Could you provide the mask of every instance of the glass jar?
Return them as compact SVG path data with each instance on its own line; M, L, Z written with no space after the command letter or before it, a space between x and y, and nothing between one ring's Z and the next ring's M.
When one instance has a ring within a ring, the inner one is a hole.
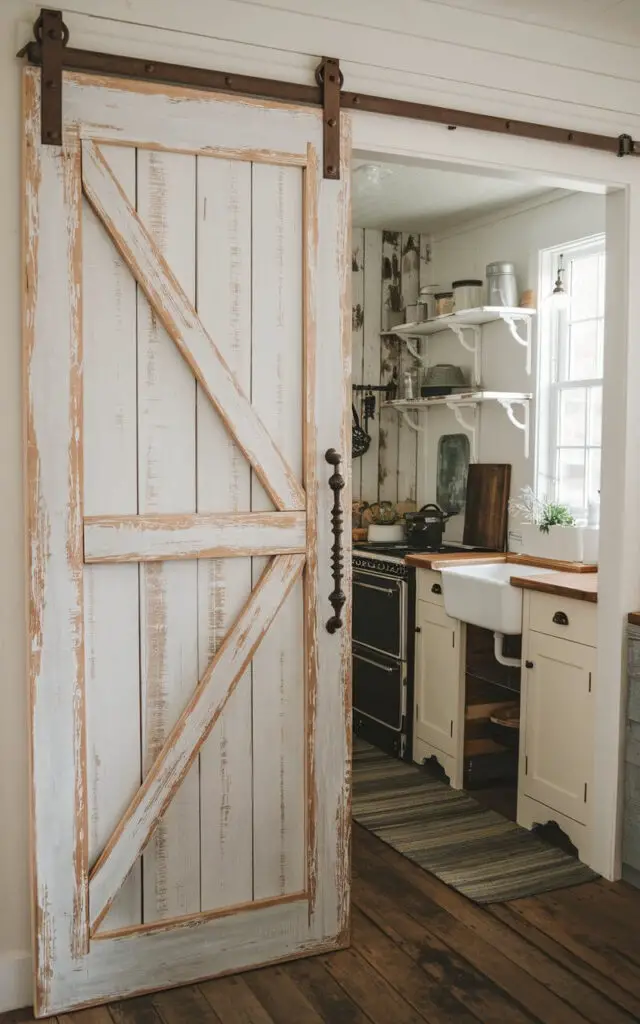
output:
M441 316L450 314L454 311L453 291L449 291L447 292L439 292L434 295L435 303L435 316Z

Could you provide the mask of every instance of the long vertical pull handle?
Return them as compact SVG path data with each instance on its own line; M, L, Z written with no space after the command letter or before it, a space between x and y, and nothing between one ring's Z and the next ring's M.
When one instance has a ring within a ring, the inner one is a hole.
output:
M346 599L342 586L343 555L342 550L343 518L343 512L340 501L340 493L345 485L345 481L339 470L342 459L339 453L331 447L324 455L328 464L334 467L334 471L330 477L328 482L334 496L333 506L331 516L334 541L333 543L331 560L334 589L328 598L335 613L326 621L326 628L329 633L333 634L343 626L341 612Z

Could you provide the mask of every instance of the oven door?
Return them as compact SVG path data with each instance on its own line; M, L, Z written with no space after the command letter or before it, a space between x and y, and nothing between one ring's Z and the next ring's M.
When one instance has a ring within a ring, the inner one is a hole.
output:
M353 650L353 710L397 732L402 731L404 710L404 663L381 656L373 655L367 650L354 645Z
M394 658L405 659L406 655L405 617L406 585L405 581L359 570L355 570L353 576L353 642Z

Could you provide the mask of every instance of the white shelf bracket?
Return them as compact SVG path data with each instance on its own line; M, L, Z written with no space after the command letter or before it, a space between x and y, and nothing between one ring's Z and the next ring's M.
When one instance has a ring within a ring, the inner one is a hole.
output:
M500 405L505 409L509 421L518 429L524 432L524 454L526 459L529 459L530 449L530 408L529 401L516 401L505 399L498 399ZM523 413L523 420L519 420L515 415L514 408L516 405L522 407Z
M417 350L416 343L417 339L410 336L406 336L405 339L406 348L411 355L422 367L426 367L426 362Z
M531 373L531 367L532 357L531 353L532 327L532 318L528 316L524 322L525 326L525 338L521 337L517 329L517 322L514 317L507 314L501 314L502 320L507 324L510 334L517 343L526 348L526 371L529 376Z
M452 411L458 424L470 435L470 460L474 463L478 461L477 444L477 405L473 404L462 406L458 403L446 403L446 407ZM465 419L464 412L466 409L470 409L472 413L472 420Z
M451 323L447 327L455 334L463 348L474 355L474 377L473 382L474 386L479 386L481 382L481 328L477 325L468 325L457 323ZM470 332L474 338L472 343L467 342L464 336L465 331Z
M417 433L423 433L425 428L419 425L419 410L415 410L416 414L415 422L411 419L407 410L405 409L398 409L398 410L407 426L413 431Z

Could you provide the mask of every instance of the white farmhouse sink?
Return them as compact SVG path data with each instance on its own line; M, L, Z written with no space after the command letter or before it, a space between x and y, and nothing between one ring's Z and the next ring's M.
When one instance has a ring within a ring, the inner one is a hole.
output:
M511 576L522 577L549 573L548 569L504 563L492 564L470 564L441 569L444 603L447 614L453 618L500 633L513 635L522 633L522 589L510 585Z

